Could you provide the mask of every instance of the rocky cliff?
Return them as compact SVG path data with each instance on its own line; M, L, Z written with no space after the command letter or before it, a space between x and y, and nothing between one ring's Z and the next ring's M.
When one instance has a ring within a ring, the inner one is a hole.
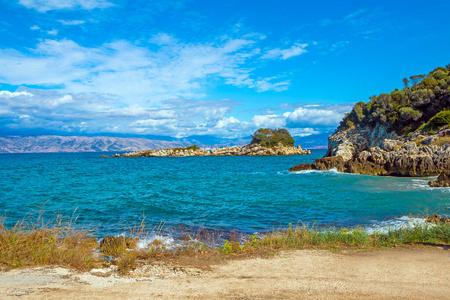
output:
M450 170L450 87L449 64L448 69L438 68L426 75L414 76L409 77L413 79L420 78L412 86L408 86L408 80L404 80L406 87L400 91L396 90L390 93L372 97L369 103L358 102L353 109L343 120L335 133L329 136L327 153L324 158L316 159L313 165L303 165L292 167L291 171L310 169L328 170L334 168L341 172L377 175L404 176L434 176Z
M196 156L261 156L284 155L300 155L311 154L310 150L302 149L300 145L296 147L288 146L284 146L281 142L277 146L271 147L264 147L257 144L251 144L241 147L236 146L209 150L200 149L200 148L189 149L190 147L182 149L178 148L152 151L152 150L134 152L114 155L114 157L173 157Z

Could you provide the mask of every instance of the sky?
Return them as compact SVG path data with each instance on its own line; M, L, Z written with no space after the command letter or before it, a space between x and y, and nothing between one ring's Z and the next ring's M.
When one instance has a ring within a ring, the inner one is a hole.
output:
M450 0L414 1L340 1L204 0L0 0L0 135L25 135L46 134L77 135L156 136L183 138L191 136L215 136L225 138L247 137L259 128L287 128L294 136L305 137L333 132L346 112L358 101L367 101L370 96L402 87L402 78L425 73L450 63Z

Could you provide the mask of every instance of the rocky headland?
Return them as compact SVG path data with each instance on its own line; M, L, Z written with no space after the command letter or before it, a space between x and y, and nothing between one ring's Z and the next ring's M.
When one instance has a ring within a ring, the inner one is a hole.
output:
M390 93L372 97L369 103L358 102L350 113L346 115L335 133L329 136L327 154L322 158L314 160L314 164L305 164L293 167L289 171L308 170L314 169L323 170L336 169L341 172L375 175L398 176L434 176L442 174L436 182L430 183L430 186L450 186L448 173L450 169L450 65L446 68L438 68L426 75L410 76L411 81L404 79L405 87L401 90L396 90Z
M175 148L159 150L149 150L133 152L122 154L117 154L111 157L175 157L198 156L264 156L287 155L304 155L311 154L310 150L302 149L300 145L294 147L294 140L286 129L280 129L276 130L268 129L260 129L255 132L252 140L249 144L242 147L235 146L223 148L206 150L200 148L195 145L184 148Z

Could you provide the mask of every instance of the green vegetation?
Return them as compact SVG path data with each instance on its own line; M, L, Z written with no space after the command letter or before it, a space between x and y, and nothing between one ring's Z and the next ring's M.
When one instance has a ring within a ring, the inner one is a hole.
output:
M281 142L283 146L294 146L295 141L290 134L286 129L276 129L274 130L267 128L266 129L260 128L252 136L252 140L250 144L258 144L264 147L272 147L277 146Z
M417 75L402 79L405 86L401 91L397 89L388 94L382 94L370 97L369 103L360 102L356 103L351 112L346 115L340 124L339 129L346 129L354 127L369 127L373 128L378 124L385 125L389 131L394 131L401 136L406 136L411 135L411 132L424 129L423 133L429 134L438 130L444 126L450 126L449 119L449 113L440 114L442 111L450 109L450 64L445 68L439 67L432 71L427 75Z
M180 147L170 148L165 149L163 150L167 150L180 151L191 150L196 151L194 150L201 149L196 145L193 145L189 146L185 148ZM158 151L156 150L149 150L152 151Z
M438 113L433 117L426 123L422 124L419 128L420 131L431 134L438 130L440 128L444 126L450 127L450 110L445 110Z
M361 228L345 229L320 229L315 226L309 227L305 225L290 226L285 230L275 230L260 236L252 235L241 235L236 232L229 232L229 239L221 242L219 238L223 233L198 230L181 232L180 240L185 241L175 249L167 250L159 240L155 240L143 249L136 249L137 238L106 237L99 246L96 240L90 237L87 231L73 229L70 223L64 223L58 218L52 222L43 223L41 213L36 220L18 222L13 228L7 229L0 221L0 268L10 268L55 265L85 270L112 263L117 265L120 273L125 274L134 269L141 263L158 260L178 260L195 256L212 263L236 256L243 257L264 256L283 249L322 249L341 250L346 249L361 250L374 250L401 246L406 247L425 245L448 245L450 241L450 223L447 218L432 217L434 224L418 225L408 228L397 229L385 232L368 233ZM130 235L141 237L161 235L162 224L148 234L145 233L145 225L143 221L140 226L130 231ZM95 252L100 248L103 255L108 255L110 259L104 260Z

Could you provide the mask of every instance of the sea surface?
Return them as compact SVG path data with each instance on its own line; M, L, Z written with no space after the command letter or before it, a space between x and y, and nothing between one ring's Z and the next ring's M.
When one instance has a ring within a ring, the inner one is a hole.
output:
M68 220L76 220L75 226L93 230L98 237L109 234L118 235L130 228L141 223L144 217L148 228L164 223L164 230L176 230L181 227L186 227L252 233L287 227L289 223L322 226L359 226L374 228L397 222L403 222L429 214L450 215L450 189L428 187L427 183L432 178L398 178L345 174L334 171L309 171L290 173L288 168L301 163L312 162L326 153L322 150L315 150L312 155L259 157L103 158L97 153L13 154L0 154L0 214L9 226L29 215L36 215L40 209L45 210L44 216L51 219L57 214Z

